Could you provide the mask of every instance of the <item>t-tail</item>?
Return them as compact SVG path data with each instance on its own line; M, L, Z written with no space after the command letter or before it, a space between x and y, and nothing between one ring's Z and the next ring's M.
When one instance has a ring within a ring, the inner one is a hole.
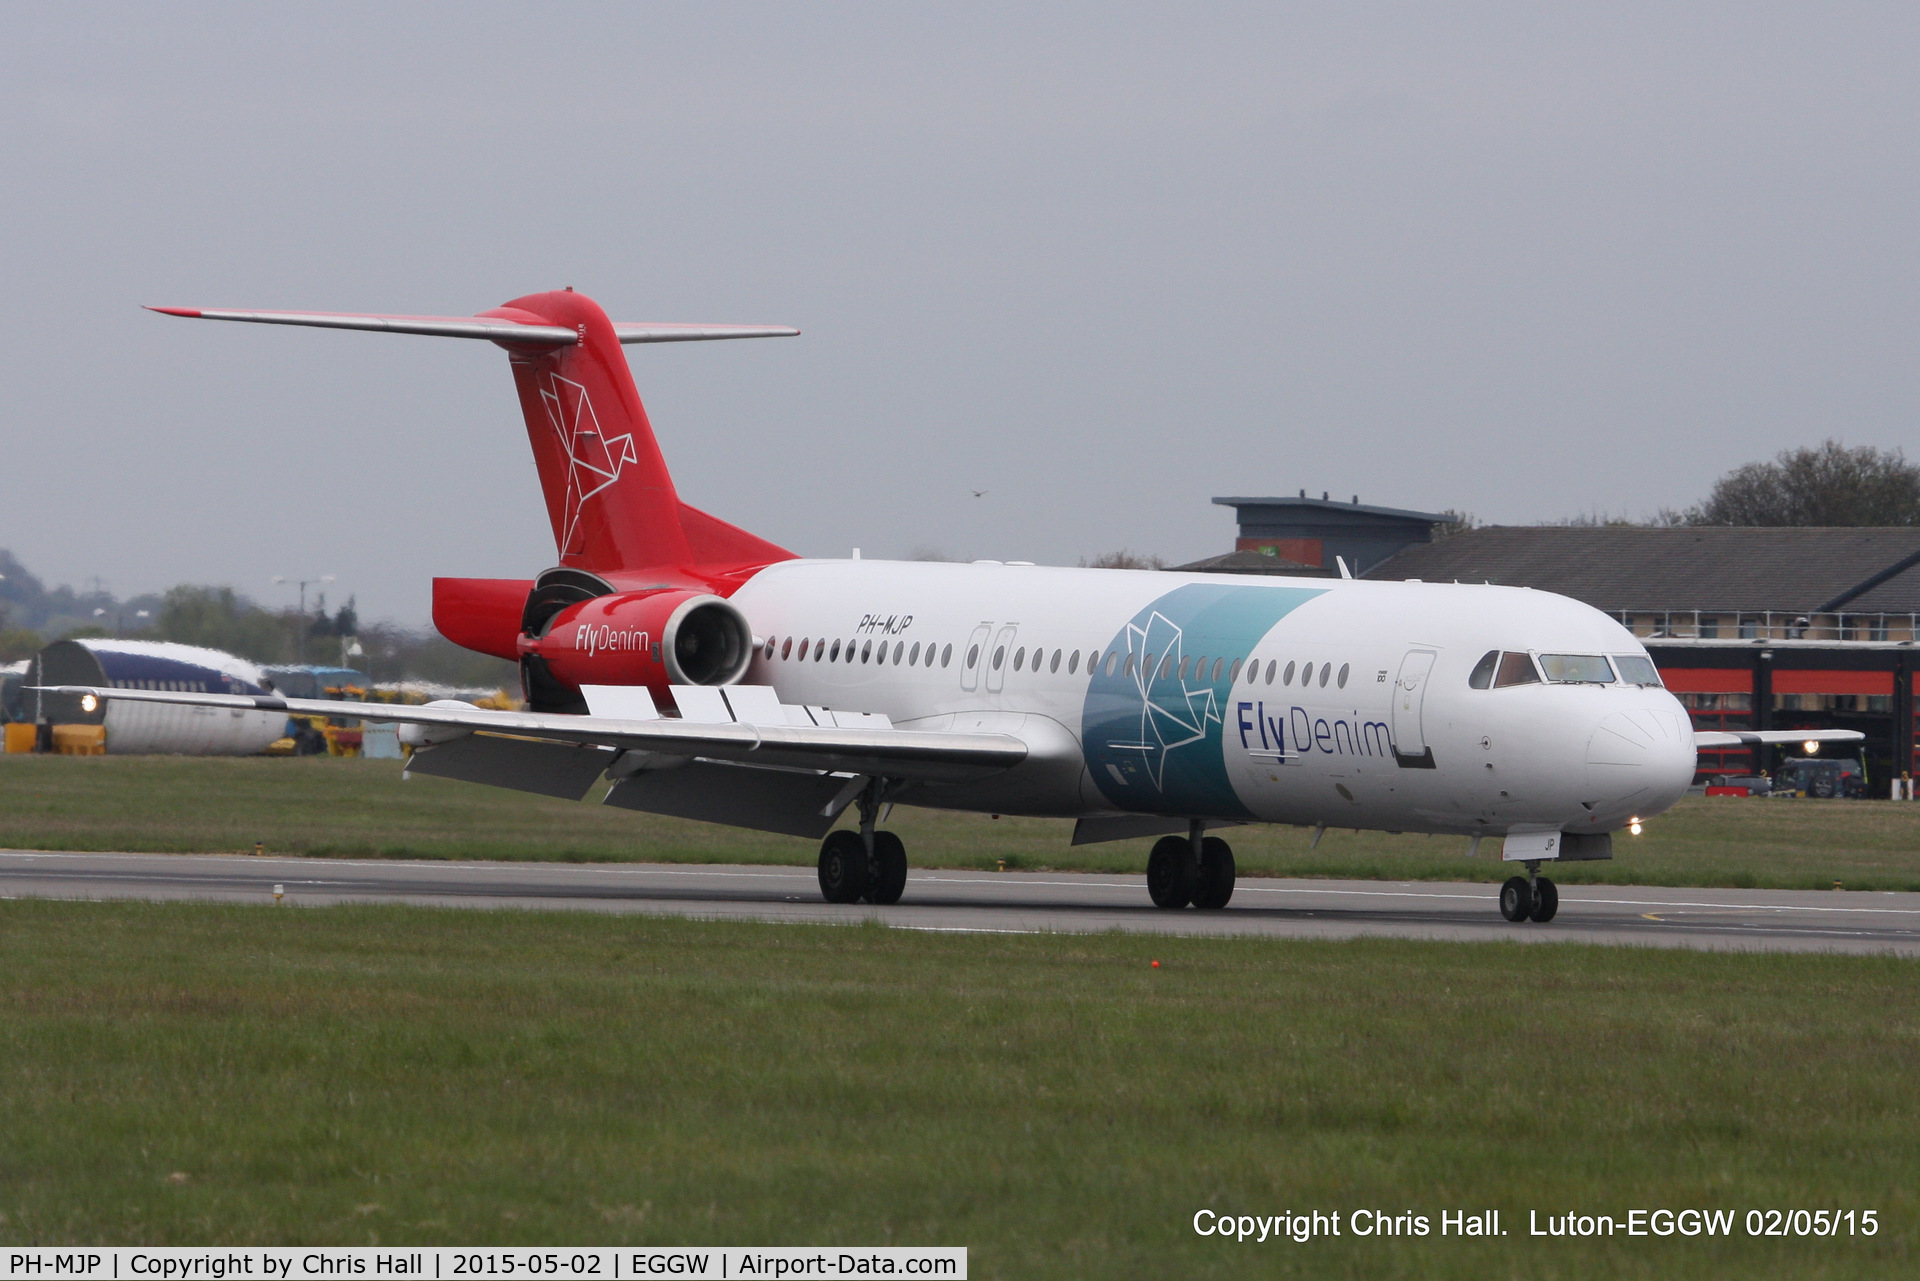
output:
M570 289L527 295L474 317L152 308L166 314L193 318L489 340L507 350L552 528L558 563L535 580L435 579L434 622L455 643L522 663L531 692L552 674L539 644L562 618L590 599L604 606L649 595L648 612L679 608L699 592L726 597L756 569L795 554L680 501L623 353L622 344L796 336L790 327L612 322L594 300ZM659 673L690 683L720 683L722 673L696 674L663 652ZM574 709L579 696L563 691L534 702Z
M597 573L653 569L699 570L792 559L794 554L681 503L621 348L623 344L798 335L798 329L770 326L614 323L594 300L568 289L527 295L474 317L243 311L153 307L164 314L210 319L492 340L507 350L551 522L560 566Z

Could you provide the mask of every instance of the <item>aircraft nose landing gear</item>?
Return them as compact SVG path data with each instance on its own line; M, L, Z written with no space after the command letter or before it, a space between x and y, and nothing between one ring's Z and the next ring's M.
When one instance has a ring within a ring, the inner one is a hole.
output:
M1500 912L1507 921L1517 923L1528 920L1540 923L1550 922L1557 915L1558 899L1557 888L1552 880L1538 875L1539 860L1527 860L1528 875L1510 877L1502 886L1499 898Z

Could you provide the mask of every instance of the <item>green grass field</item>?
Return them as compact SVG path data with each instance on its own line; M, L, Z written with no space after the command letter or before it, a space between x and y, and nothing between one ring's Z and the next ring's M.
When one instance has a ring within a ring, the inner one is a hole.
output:
M818 850L811 842L422 777L402 782L398 763L324 758L45 757L0 755L0 846L15 848L189 852L250 852L257 840L270 852L327 856L778 863L811 864ZM1635 837L1617 836L1615 860L1556 868L1562 884L1592 882L1785 888L1920 889L1920 803L1690 798ZM1500 880L1510 873L1489 847L1471 860L1466 839L1329 831L1315 850L1303 829L1249 826L1227 832L1243 875ZM1070 848L1070 822L951 814L902 808L887 823L902 835L916 867L1041 868L1143 872L1148 841Z
M868 926L769 926L585 914L9 901L0 910L0 1240L17 1243L968 1244L977 1277L1197 1276L1912 1276L1920 1195L1920 1008L1913 960L1509 945L933 935ZM1692 1207L1876 1209L1883 1227L1873 1238L1532 1240L1526 1213ZM1230 1244L1193 1235L1195 1211L1414 1210L1501 1208L1512 1236Z

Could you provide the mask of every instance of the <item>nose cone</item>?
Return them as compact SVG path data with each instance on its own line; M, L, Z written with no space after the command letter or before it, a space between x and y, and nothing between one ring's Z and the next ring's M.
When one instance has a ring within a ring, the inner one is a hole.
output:
M1693 734L1684 710L1675 703L1671 708L1654 705L1611 711L1600 720L1587 745L1586 779L1596 801L1595 813L1613 821L1659 813L1674 804L1690 785L1695 767Z

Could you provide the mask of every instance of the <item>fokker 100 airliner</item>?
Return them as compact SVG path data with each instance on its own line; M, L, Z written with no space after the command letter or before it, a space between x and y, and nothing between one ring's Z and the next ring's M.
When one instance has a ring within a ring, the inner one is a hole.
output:
M879 825L891 804L1075 819L1074 843L1157 836L1146 864L1147 893L1163 909L1225 907L1236 884L1232 850L1213 830L1259 822L1501 838L1503 858L1526 868L1503 885L1499 905L1508 921L1551 921L1559 899L1543 863L1611 857L1611 834L1672 806L1692 781L1696 746L1861 737L1849 731L1697 733L1638 640L1598 610L1554 594L1495 586L1052 568L1020 564L805 559L680 501L638 394L621 344L796 335L782 327L613 323L591 299L570 289L530 295L470 318L155 308L172 316L489 340L507 351L551 521L558 563L531 580L435 579L435 626L457 644L518 663L527 710L494 711L454 702L355 709L369 719L400 722L411 771L582 800L604 775L607 804L822 840L817 873L828 901L896 903L908 880L903 842ZM277 697L63 686L91 710L101 698L327 714L339 704ZM853 807L858 828L836 826Z

